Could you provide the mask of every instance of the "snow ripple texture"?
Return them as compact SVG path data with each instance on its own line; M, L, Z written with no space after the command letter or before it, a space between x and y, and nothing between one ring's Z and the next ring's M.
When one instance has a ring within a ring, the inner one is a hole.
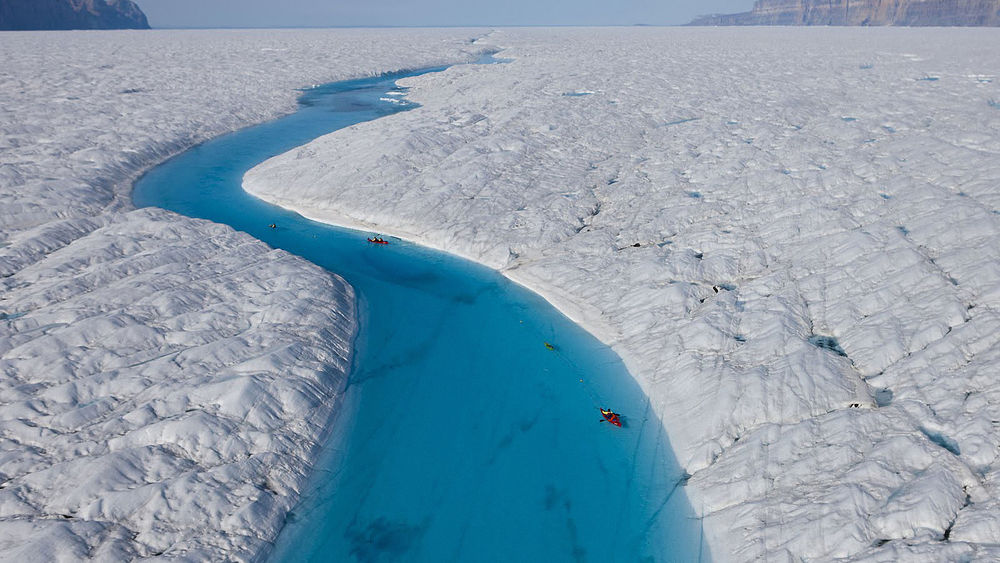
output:
M191 560L249 560L267 551L297 498L345 382L356 327L353 290L341 278L229 228L152 209L132 210L128 194L131 181L141 170L201 140L294 110L299 86L474 58L473 34L462 30L344 31L82 32L0 34L0 341L0 559L26 561L115 560L164 557Z
M393 233L479 260L532 287L616 348L647 391L690 478L685 487L718 560L1000 560L1000 433L1000 118L1000 36L995 30L817 29L751 29L504 30L491 36L511 64L461 67L404 81L421 108L332 134L260 165L244 178L249 192L319 219Z

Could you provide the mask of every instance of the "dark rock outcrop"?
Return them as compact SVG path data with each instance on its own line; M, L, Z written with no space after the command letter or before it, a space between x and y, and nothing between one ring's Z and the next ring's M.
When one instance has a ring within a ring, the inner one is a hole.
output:
M1000 26L1000 0L756 0L752 10L744 13L703 16L687 25L818 25L841 26Z
M56 30L79 29L150 29L146 16L136 4L130 0L0 0L0 30Z

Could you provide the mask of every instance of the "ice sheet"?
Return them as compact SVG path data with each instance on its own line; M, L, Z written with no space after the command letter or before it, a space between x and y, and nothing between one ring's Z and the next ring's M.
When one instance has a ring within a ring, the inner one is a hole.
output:
M534 288L617 349L652 399L683 465L692 476L686 487L719 560L862 558L876 561L996 558L1000 389L994 377L1000 357L1000 122L998 83L977 78L1000 73L996 30L814 29L501 30L491 37L511 64L461 67L404 81L420 109L342 130L262 164L245 177L247 191L313 218L395 234L481 261Z

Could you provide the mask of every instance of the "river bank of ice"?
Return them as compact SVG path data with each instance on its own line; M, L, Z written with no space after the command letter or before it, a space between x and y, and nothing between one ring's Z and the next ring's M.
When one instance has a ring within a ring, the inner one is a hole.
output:
M264 163L245 177L247 191L311 217L391 233L478 260L540 292L616 349L649 395L682 465L691 475L686 492L702 513L714 556L722 560L828 558L933 560L996 557L1000 389L992 376L1000 360L1000 114L995 30L819 29L503 30L492 37L512 64L458 68L404 81L419 109L340 131Z
M43 32L0 34L0 309L0 558L36 561L117 560L156 556L214 560L249 560L267 549L297 498L346 378L356 324L353 288L318 267L227 228L153 209L132 210L129 197L131 180L145 168L207 138L295 110L299 86L402 69L474 60L485 48L471 43L482 31L450 30Z

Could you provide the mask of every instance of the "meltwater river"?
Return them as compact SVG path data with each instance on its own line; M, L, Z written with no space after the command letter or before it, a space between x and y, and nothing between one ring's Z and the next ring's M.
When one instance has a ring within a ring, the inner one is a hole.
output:
M437 68L335 83L304 91L298 113L201 144L149 171L135 185L133 197L136 206L155 206L229 225L341 275L357 290L360 320L352 371L330 436L298 507L291 513L272 554L273 561L538 562L583 561L695 561L707 559L699 524L683 492L683 480L658 420L618 356L533 293L480 265L393 238L387 247L367 243L366 234L317 223L249 196L241 188L243 174L256 164L334 130L417 106L382 100L399 78L444 70ZM624 429L601 422L600 405L623 414Z

